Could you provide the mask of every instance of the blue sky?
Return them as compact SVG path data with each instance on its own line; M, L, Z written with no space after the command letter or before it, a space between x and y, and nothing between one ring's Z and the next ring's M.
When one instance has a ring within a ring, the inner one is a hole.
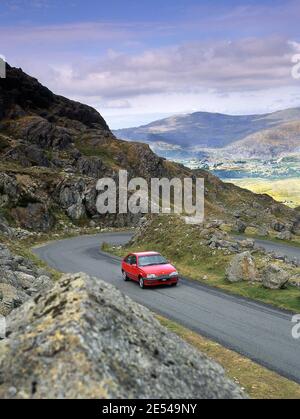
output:
M240 114L267 112L291 106L300 106L300 82L291 78L292 56L300 52L300 0L246 0L202 0L113 0L109 1L95 0L0 0L0 51L12 65L21 67L56 92L92 105L100 111L112 128L139 125L171 114L204 111Z

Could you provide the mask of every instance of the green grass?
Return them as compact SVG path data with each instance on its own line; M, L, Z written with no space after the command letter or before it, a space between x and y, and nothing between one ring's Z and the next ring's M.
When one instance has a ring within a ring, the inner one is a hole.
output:
M114 159L115 153L114 146L113 148L113 143L108 143L94 145L89 143L89 138L85 138L84 136L76 140L75 144L77 148L83 155L87 157L100 158L108 167L117 168L118 166L116 160Z
M233 284L229 282L225 279L225 270L233 256L224 254L221 250L213 251L208 246L201 244L200 230L198 226L191 226L187 225L178 218L172 217L158 217L153 219L151 225L144 232L141 238L137 243L121 248L115 248L108 245L104 245L104 249L117 255L122 257L129 253L135 251L149 251L154 250L160 252L172 262L177 268L181 275L221 289L232 294L236 294L248 298L270 304L280 308L289 310L298 313L300 312L300 290L294 287L290 286L282 290L270 290L266 289L259 283L242 282ZM258 250L256 255L257 265L263 264L263 257ZM295 272L300 273L300 270L295 268Z
M234 352L225 348L220 345L197 334L167 319L157 316L162 325L166 327L171 331L179 336L207 356L220 364L225 370L227 376L241 386L252 399L300 399L300 386L297 384L284 378L277 374Z
M233 183L238 186L249 190L255 193L262 194L267 194L274 198L276 201L284 203L289 206L293 208L300 206L300 178L294 178L277 180L273 180L257 178L251 178L249 179L231 179L227 182Z
M97 149L96 149L92 147L84 146L80 145L82 146L78 146L79 151L84 155L88 157L98 157L104 162L110 166L116 163L111 156L111 153L107 150L105 148L101 149L98 146Z

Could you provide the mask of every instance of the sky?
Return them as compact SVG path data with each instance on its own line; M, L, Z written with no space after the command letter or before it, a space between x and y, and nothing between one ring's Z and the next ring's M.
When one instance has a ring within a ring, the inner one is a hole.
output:
M300 52L300 0L106 0L0 0L0 55L4 55L9 64L18 67L37 78L54 92L88 104L98 109L112 129L141 125L175 114L202 111L236 114L264 113L300 105L300 81L292 78L292 57Z

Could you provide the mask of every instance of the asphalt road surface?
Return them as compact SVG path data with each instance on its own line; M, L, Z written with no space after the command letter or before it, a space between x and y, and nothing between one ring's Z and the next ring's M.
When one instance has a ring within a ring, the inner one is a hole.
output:
M98 277L114 285L133 299L153 311L179 323L198 333L211 339L291 379L300 383L300 341L292 338L292 314L275 308L239 297L233 296L193 281L182 279L177 288L163 287L143 290L135 283L122 281L119 259L101 252L100 247L102 242L117 244L125 244L131 237L130 233L109 233L93 236L85 236L54 242L42 247L35 249L35 253L51 266L63 272L84 272Z
M262 247L269 252L274 252L276 255L281 256L287 256L289 259L298 261L300 264L300 247L289 245L282 244L278 242L270 242L266 240L256 240L256 246L258 247Z
M265 240L261 239L255 239L255 247L258 248L262 248L264 249L268 252L273 253L278 256L281 257L286 257L290 260L292 261L296 261L300 264L300 247L290 244L290 245L283 242L281 244L278 240L278 242ZM241 235L239 236L234 236L235 239L239 241L243 240L248 238L245 236Z

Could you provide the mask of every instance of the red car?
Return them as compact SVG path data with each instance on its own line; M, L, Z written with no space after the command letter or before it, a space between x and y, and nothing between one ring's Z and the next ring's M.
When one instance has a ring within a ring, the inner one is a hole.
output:
M122 263L122 275L124 281L132 280L138 282L141 288L144 288L148 286L154 286L163 285L177 286L179 279L179 275L175 267L168 262L163 256L156 252L144 252L140 253L132 253L126 256Z

